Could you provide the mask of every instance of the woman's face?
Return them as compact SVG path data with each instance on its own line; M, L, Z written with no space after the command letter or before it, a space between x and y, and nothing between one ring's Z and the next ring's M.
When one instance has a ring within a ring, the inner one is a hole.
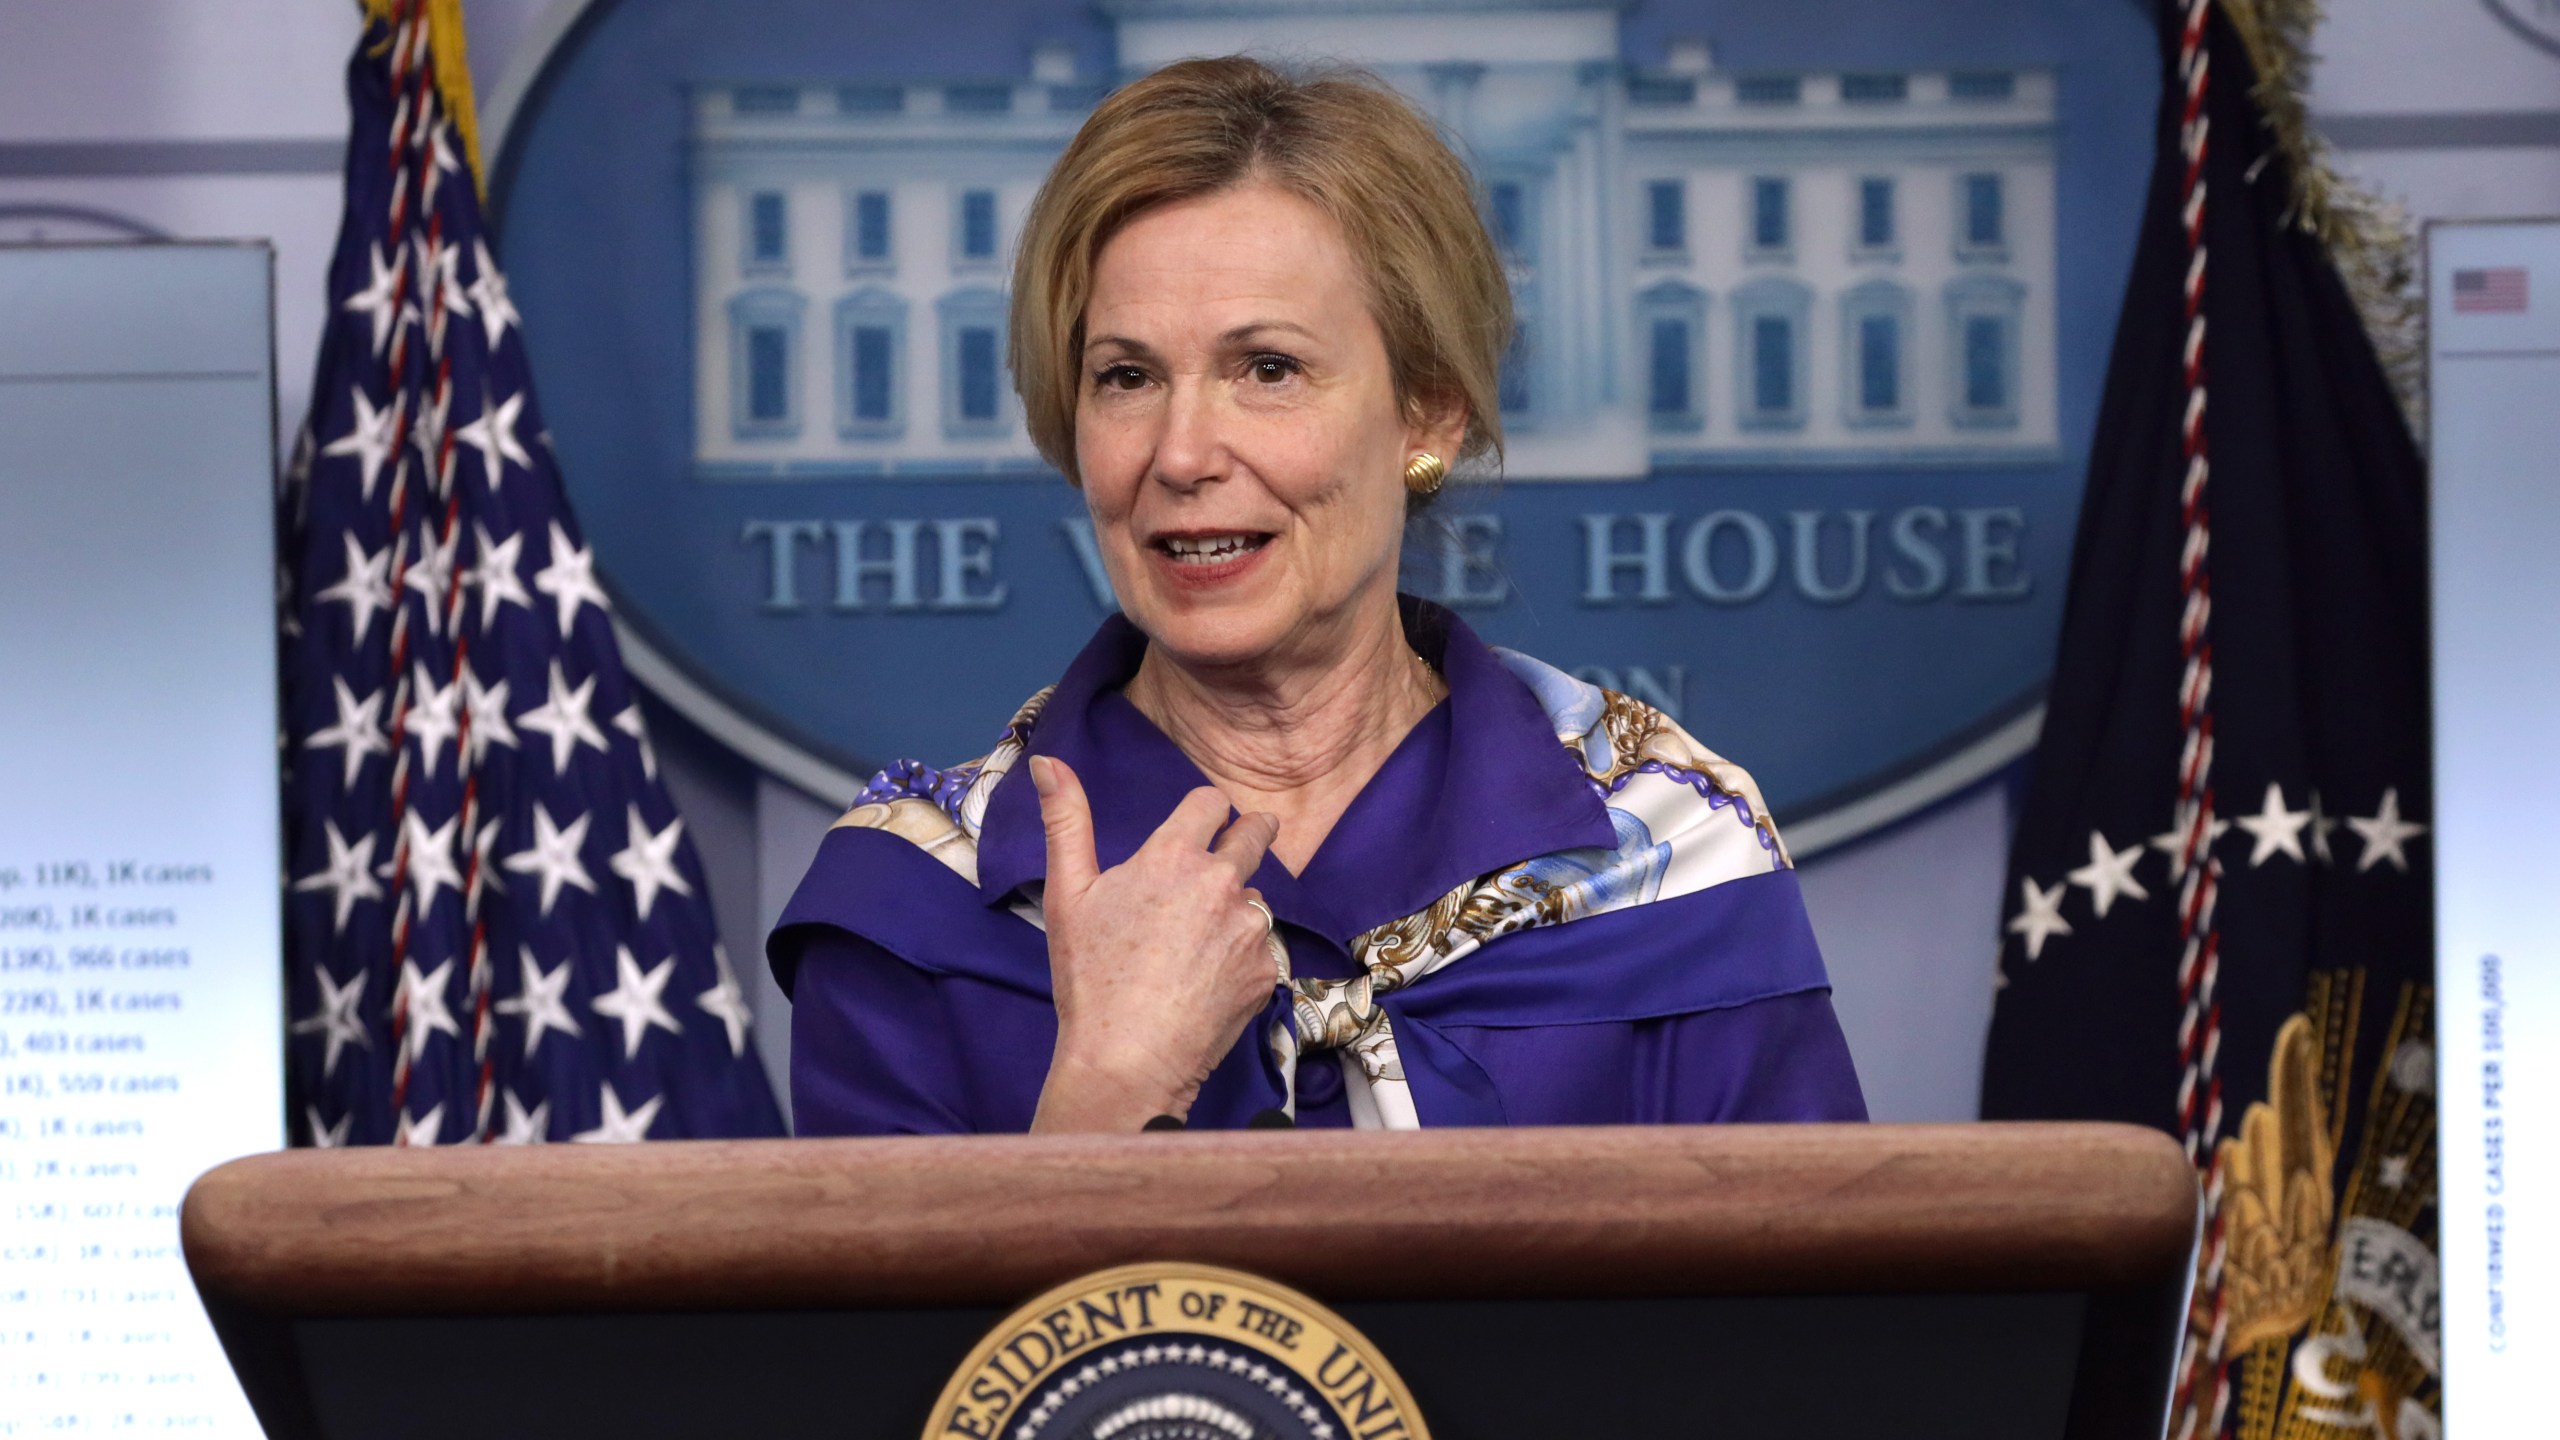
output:
M1076 430L1078 463L1101 554L1125 614L1174 660L1196 667L1323 662L1350 637L1369 606L1391 606L1404 513L1403 466L1421 448L1451 459L1464 419L1425 429L1408 423L1394 393L1382 332L1369 311L1363 278L1336 224L1314 204L1268 184L1251 183L1148 210L1115 234L1098 257L1088 306Z

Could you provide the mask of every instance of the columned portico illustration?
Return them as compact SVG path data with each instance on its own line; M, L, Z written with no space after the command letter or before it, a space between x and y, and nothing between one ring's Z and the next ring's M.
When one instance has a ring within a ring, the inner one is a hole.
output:
M1188 55L1353 56L1431 113L1476 167L1486 224L1505 254L1520 325L1501 385L1511 480L1625 479L1733 468L2042 465L2058 457L2054 293L2055 74L2048 70L1730 73L1702 42L1675 43L1659 67L1624 63L1616 8L1564 0L1108 0L1123 78ZM961 79L696 85L690 98L696 293L695 470L703 480L1036 473L1002 364L1004 291L1013 242L1040 177L1110 83L1061 48L1040 50L1020 81Z

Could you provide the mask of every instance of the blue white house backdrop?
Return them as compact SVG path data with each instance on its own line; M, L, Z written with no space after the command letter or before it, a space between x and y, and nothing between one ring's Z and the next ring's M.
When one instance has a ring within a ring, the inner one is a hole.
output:
M743 753L828 798L899 754L946 762L977 752L1022 696L1052 677L1111 604L1077 498L1031 450L1004 362L1009 268L1022 219L1047 168L1111 86L1181 57L1233 53L1368 66L1430 114L1474 167L1521 321L1500 385L1508 463L1417 534L1404 585L1458 607L1485 633L1661 705L1758 773L1805 850L1849 836L1990 772L2029 742L2061 593L2077 487L2143 175L2156 67L2145 12L2130 0L1837 0L1607 4L1570 0L990 0L961 23L873 0L600 0L554 45L537 86L496 106L502 228L569 480L614 582L635 670Z
M1478 170L1487 220L1508 262L1522 333L1502 391L1510 480L1627 478L1716 466L1957 463L2054 456L2054 76L2050 70L1729 73L1702 41L1676 45L1660 67L1621 66L1617 13L1594 7L1512 13L1504 25L1415 24L1407 13L1343 15L1344 7L1200 19L1197 5L1125 3L1112 8L1123 67L1141 69L1193 54L1356 55L1429 113ZM1065 45L1041 46L1019 78L705 84L691 91L696 322L696 457L702 479L981 474L1042 468L1020 427L1002 362L1006 279L1019 226L1043 175L1106 88Z

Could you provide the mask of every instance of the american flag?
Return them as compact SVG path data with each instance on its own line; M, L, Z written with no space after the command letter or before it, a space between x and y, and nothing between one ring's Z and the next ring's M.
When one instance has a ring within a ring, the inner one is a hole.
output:
M311 1145L588 1142L781 1133L777 1106L750 1042L747 992L716 938L703 871L659 777L638 697L618 655L605 592L567 501L530 384L521 320L492 254L476 189L468 107L456 6L374 0L347 76L353 125L326 327L308 421L280 495L291 1100L296 1137Z
M2517 313L2527 310L2528 289L2526 268L2521 267L2458 268L2453 275L2454 308L2457 313Z

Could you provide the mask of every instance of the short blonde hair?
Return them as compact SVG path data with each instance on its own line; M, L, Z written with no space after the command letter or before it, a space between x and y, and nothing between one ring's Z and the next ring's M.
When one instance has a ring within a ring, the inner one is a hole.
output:
M1507 278L1479 214L1469 172L1427 119L1376 77L1349 69L1295 76L1249 57L1179 61L1115 91L1091 115L1050 173L1027 217L1015 265L1009 345L1014 381L1035 446L1073 482L1078 482L1074 431L1083 370L1084 321L1096 259L1114 234L1144 210L1263 179L1320 207L1339 225L1365 277L1399 403L1417 420L1449 405L1464 405L1469 422L1457 461L1500 453L1499 368L1513 324Z

